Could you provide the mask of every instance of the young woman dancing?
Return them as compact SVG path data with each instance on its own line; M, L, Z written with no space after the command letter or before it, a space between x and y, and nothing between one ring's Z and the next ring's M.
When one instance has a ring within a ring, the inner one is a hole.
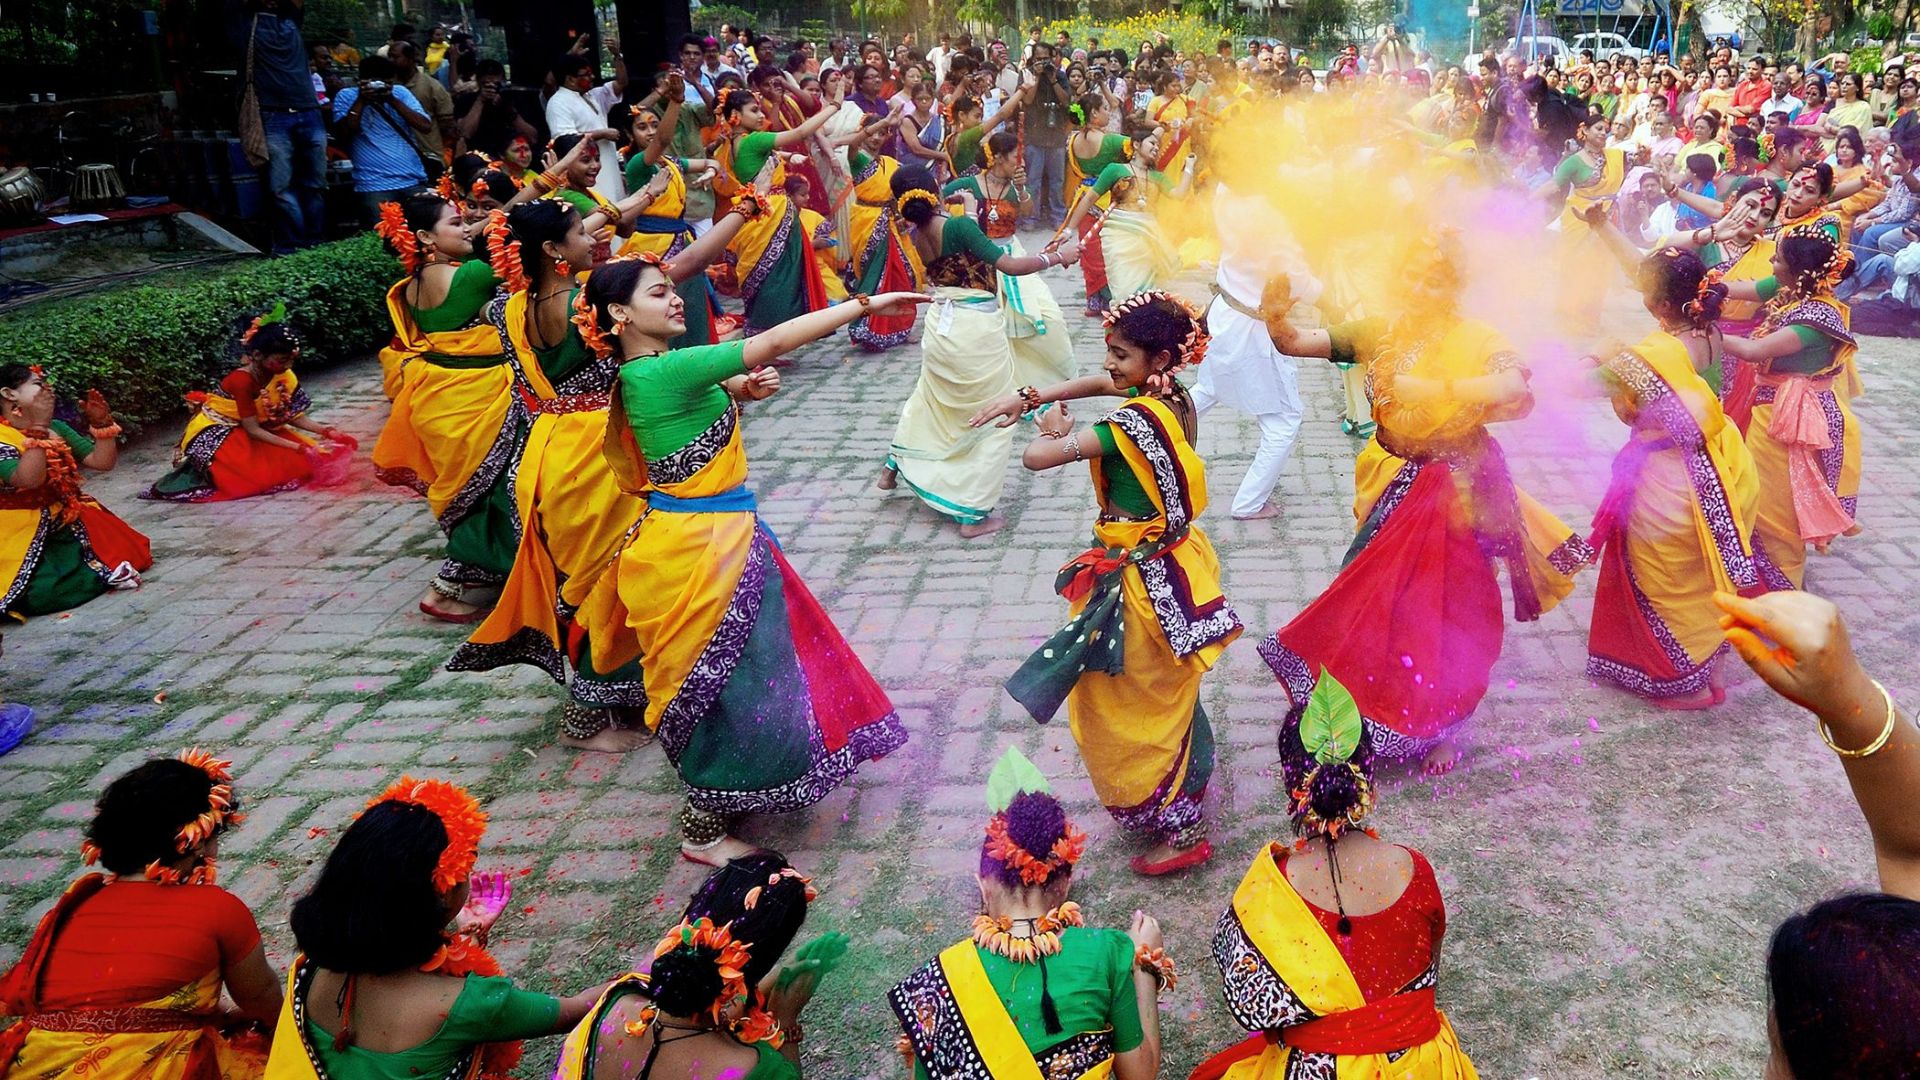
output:
M1261 654L1289 693L1324 668L1355 694L1378 751L1393 757L1423 757L1427 772L1446 772L1459 760L1459 731L1484 696L1505 630L1495 561L1507 567L1516 621L1533 621L1572 591L1572 575L1592 561L1592 548L1513 483L1502 451L1486 425L1525 416L1533 407L1528 371L1500 333L1456 309L1462 282L1457 256L1444 240L1423 239L1406 254L1409 294L1394 315L1350 322L1325 330L1301 330L1285 320L1292 292L1286 276L1271 279L1261 304L1269 332L1283 354L1363 363L1377 428L1355 462L1355 537L1339 571L1321 595L1260 645Z
M1015 359L1007 329L1008 318L994 290L1000 276L1031 275L1049 267L1070 263L1075 253L1070 239L1064 252L1028 256L1003 253L968 216L949 217L934 190L936 184L930 171L915 165L893 174L893 203L904 225L906 240L933 290L934 302L922 339L922 368L915 388L902 409L878 487L892 490L898 476L932 509L957 521L963 540L991 534L1004 526L1004 519L992 512L1002 492L1013 431L1006 428L981 428L970 423L976 412L1014 393Z
M1218 557L1196 520L1208 504L1204 464L1193 448L1196 420L1193 401L1173 376L1203 359L1207 338L1200 314L1174 295L1148 291L1118 303L1106 315L1107 349L1104 373L1042 388L1025 387L976 414L972 423L1011 425L1025 412L1086 397L1123 396L1129 400L1086 430L1076 432L1064 404L1039 412L1039 435L1022 454L1025 467L1038 471L1077 461L1087 462L1100 508L1092 547L1062 567L1055 589L1070 602L1070 619L1008 679L1007 690L1038 722L1049 722L1063 702L1096 794L1120 824L1153 844L1130 863L1135 872L1152 877L1199 865L1211 856L1201 803L1214 766L1214 735L1199 696L1201 679L1243 627L1221 591Z
M780 387L773 360L870 312L893 313L928 299L920 294L889 294L808 314L740 342L673 350L667 344L685 330L683 303L656 257L644 256L603 264L589 276L575 316L582 338L596 355L622 361L613 390L604 452L623 491L646 496L649 507L575 615L589 645L571 657L577 669L606 675L639 660L647 699L645 719L689 790L681 815L683 855L716 866L753 849L728 833L733 818L746 814L788 812L811 806L850 776L861 762L880 758L903 744L907 735L888 699L793 570L756 511L740 424L741 403L766 399Z

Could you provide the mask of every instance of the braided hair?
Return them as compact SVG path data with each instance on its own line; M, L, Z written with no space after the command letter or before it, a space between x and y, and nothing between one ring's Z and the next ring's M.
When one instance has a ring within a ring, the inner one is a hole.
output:
M1783 234L1778 242L1777 252L1790 271L1789 283L1797 296L1803 298L1828 292L1851 272L1852 262L1844 246L1836 242L1823 226L1818 223L1794 227Z

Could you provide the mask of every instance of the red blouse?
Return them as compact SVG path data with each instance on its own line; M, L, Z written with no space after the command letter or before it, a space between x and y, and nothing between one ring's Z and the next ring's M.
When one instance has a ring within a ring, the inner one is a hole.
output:
M1412 877L1401 896L1385 909L1372 914L1349 916L1353 934L1345 943L1338 932L1339 912L1324 910L1302 897L1346 960L1366 1000L1372 1002L1389 997L1421 975L1433 961L1435 942L1445 934L1445 913L1442 897L1432 867L1419 851L1402 847L1413 859ZM1282 854L1275 860L1285 874L1287 855Z
M80 903L57 934L40 979L38 1001L43 1010L135 1005L159 999L213 972L223 972L250 953L262 941L255 920L244 902L216 885L162 885L145 881L122 880L107 885Z
M220 384L222 390L236 402L238 416L243 418L257 416L257 398L260 387L251 372L245 368L239 368L227 375Z

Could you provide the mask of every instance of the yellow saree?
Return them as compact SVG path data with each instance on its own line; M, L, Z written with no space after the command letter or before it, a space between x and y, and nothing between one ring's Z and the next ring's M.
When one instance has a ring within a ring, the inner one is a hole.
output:
M1475 1080L1478 1074L1433 996L1438 970L1433 966L1390 997L1368 1002L1346 958L1276 863L1277 844L1261 848L1216 927L1212 953L1222 973L1224 997L1236 1020L1247 1030L1266 1033L1216 1057L1193 1075L1226 1080L1281 1080L1300 1076L1335 1080Z
M1856 514L1862 462L1861 432L1843 388L1858 348L1848 328L1847 305L1827 295L1772 312L1755 332L1758 337L1781 327L1805 326L1819 331L1826 338L1818 368L1795 370L1779 359L1769 371L1758 374L1747 443L1759 479L1760 492L1753 532L1755 543L1795 588L1803 586L1807 544L1825 545L1840 536L1857 534Z
M1760 482L1746 444L1703 378L1696 372L1685 344L1664 331L1657 331L1604 365L1618 413L1632 425L1631 439L1614 460L1612 485L1596 517L1593 539L1602 556L1589 641L1588 675L1650 698L1694 695L1707 687L1726 644L1711 594L1720 591L1751 595L1767 587L1770 567L1754 554L1751 535Z
M644 498L621 489L603 455L612 384L618 361L593 359L569 328L570 339L562 347L582 354L584 362L550 379L529 339L530 293L520 290L506 301L504 319L532 422L515 472L513 488L521 530L511 569L494 608L449 661L448 670L486 670L518 661L542 668L557 681L566 681L566 623L620 549L623 538L645 510ZM628 671L605 680L576 675L571 688L574 699L594 707L645 705L644 692Z
M413 279L404 277L388 290L386 302L394 336L379 352L383 391L390 402L396 398L402 385L402 372L423 357L476 358L499 355L500 347L497 331L483 322L454 330L428 333L420 328L405 297L405 291Z
M1154 835L1180 848L1193 842L1201 825L1201 801L1213 768L1213 734L1199 699L1200 679L1243 628L1220 588L1218 555L1195 521L1207 506L1204 467L1171 407L1154 398L1137 396L1106 417L1118 455L1154 508L1142 521L1115 509L1103 457L1089 463L1103 512L1094 527L1095 546L1061 568L1055 588L1070 601L1070 620L1008 680L1007 689L1042 724L1052 717L1062 700L1097 796L1124 828Z

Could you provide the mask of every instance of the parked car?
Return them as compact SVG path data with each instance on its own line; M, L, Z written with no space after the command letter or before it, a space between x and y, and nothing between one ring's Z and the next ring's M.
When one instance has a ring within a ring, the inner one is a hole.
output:
M1902 47L1903 51L1909 51L1920 50L1920 32L1914 32L1906 35L1902 42Z
M1632 45L1625 36L1615 33L1600 33L1590 32L1577 35L1572 44L1572 51L1578 53L1584 49L1592 49L1596 60L1609 61L1615 54L1623 54L1636 62L1648 54L1646 50Z
M1557 66L1564 70L1570 66L1575 54L1561 37L1544 35L1531 35L1507 39L1503 52L1515 54L1530 60L1552 56Z

